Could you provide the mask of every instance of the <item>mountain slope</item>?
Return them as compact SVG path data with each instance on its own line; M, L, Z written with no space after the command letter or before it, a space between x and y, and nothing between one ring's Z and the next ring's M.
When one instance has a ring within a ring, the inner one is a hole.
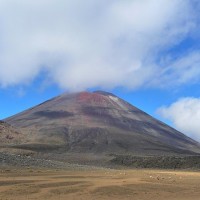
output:
M200 152L199 144L181 133L159 121L114 95L106 92L98 91L93 93L87 92L83 92L71 94L64 94L47 101L37 106L11 117L5 120L10 124L19 128L24 132L24 139L21 140L21 148L34 149L38 149L46 147L62 147L65 152L103 153L111 153L120 154L129 153L139 155L147 155L151 154L155 155L176 154L191 154Z
M0 146L2 146L10 144L18 144L20 143L22 138L22 134L13 127L5 122L4 121L0 121Z

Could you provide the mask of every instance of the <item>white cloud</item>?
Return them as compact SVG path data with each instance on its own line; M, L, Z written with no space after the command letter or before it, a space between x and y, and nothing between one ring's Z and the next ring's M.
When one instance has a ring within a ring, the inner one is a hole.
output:
M28 1L24 0L0 0L0 86L5 87L17 84L25 84L30 82L42 71L46 71L47 77L60 86L69 90L80 90L93 87L111 88L121 86L133 89L145 85L155 78L155 74L160 72L160 68L156 63L157 53L165 50L178 43L192 31L194 32L196 23L195 13L192 9L192 1L188 0L113 0L109 1L103 0L99 1L87 0L41 0ZM173 68L178 68L177 64L165 70L172 70L171 77L176 76L177 70L174 72Z
M159 84L159 87L168 87L173 85L174 86L185 84L187 83L194 84L200 81L200 51L196 50L198 51L189 52L188 54L184 54L183 56L176 59L175 60L171 59L165 62L166 67L161 68L157 70L157 74L153 80L151 82L151 86L157 87Z
M174 103L167 107L162 107L158 110L158 114L159 114L164 118L170 120L177 129L183 132L189 136L199 141L200 141L200 98L195 98L189 97L187 98L183 98Z

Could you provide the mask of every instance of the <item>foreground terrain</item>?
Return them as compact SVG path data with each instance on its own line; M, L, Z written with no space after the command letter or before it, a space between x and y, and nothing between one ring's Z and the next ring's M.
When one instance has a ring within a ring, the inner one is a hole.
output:
M160 200L199 200L200 192L200 173L196 172L172 171L150 170L123 170L99 169L91 169L83 168L81 169L56 170L32 169L17 170L11 169L1 169L0 174L0 200L14 200L18 199L22 200L33 199L56 199L60 200L65 199L72 199L76 200L87 199L128 199L145 200L149 199Z

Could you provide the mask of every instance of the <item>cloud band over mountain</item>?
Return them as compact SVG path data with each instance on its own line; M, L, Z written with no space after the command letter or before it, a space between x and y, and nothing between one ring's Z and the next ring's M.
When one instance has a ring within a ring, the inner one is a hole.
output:
M56 84L62 88L73 91L95 87L106 88L124 87L130 89L134 89L145 86L160 87L165 87L169 85L184 84L192 81L198 81L200 71L197 64L200 60L199 51L194 49L187 50L182 53L175 56L170 53L174 46L178 46L188 37L196 37L195 33L198 29L198 18L196 14L198 10L199 5L198 1L180 0L135 0L131 1L125 0L112 1L72 0L67 1L61 0L26 1L0 0L0 87L6 87L17 85L24 85L29 84L43 72L45 75L43 79Z

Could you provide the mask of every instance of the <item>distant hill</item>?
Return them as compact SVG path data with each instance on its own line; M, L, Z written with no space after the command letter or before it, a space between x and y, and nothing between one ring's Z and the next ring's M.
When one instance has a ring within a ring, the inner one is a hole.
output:
M22 134L16 129L10 125L3 121L0 121L0 146L4 146L10 144L20 144L23 139L24 141Z
M108 155L113 154L153 155L185 155L199 153L200 149L199 143L161 122L116 96L110 93L99 91L94 92L84 92L69 94L64 94L49 100L43 103L16 115L6 119L6 122L20 129L24 133L22 138L20 138L20 145L15 145L16 148L22 148L35 151L50 151L59 148L62 152L73 153L91 153L95 155L104 154ZM7 141L12 141L16 134L6 134L2 137L11 137Z

